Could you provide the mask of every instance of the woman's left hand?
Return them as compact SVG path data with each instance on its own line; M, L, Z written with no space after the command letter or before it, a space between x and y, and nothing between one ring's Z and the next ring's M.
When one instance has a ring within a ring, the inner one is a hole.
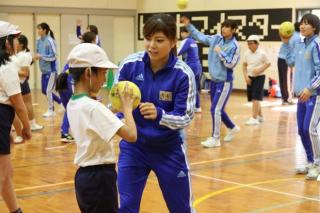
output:
M309 100L310 97L312 93L311 92L309 89L305 88L301 93L299 97L299 101L303 103Z
M157 110L154 104L149 102L144 102L146 103L141 103L139 106L140 111L141 115L143 115L145 119L155 120L157 117Z

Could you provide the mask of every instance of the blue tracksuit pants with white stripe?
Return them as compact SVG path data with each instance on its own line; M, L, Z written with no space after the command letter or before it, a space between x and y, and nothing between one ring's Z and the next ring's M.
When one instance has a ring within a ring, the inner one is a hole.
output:
M67 105L72 95L72 90L67 90L65 91L59 92L59 95L62 103L65 109L65 114L64 112L63 120L61 126L61 133L65 135L68 134L69 134L69 129L70 127L67 115Z
M317 128L319 124L320 118L320 96L311 96L309 100L304 103L298 102L297 107L297 116L298 132L300 136L303 145L306 153L308 162L314 162L319 165L320 163L320 141L319 136L317 132Z
M48 100L49 108L49 110L54 110L54 101L56 101L59 105L61 102L60 98L53 93L55 82L56 77L57 73L55 72L51 72L49 73L43 73L41 77L41 85L42 93L46 95Z
M230 96L232 90L232 86L233 86L232 82L215 82L211 81L211 88L210 92L211 98L211 108L212 120L213 124L212 137L217 138L215 139L220 139L220 134L221 120L227 127L227 128L231 129L235 127L235 125L224 110L227 102Z
M123 140L120 144L120 152L118 166L118 185L120 197L120 213L138 213L140 208L140 204L143 192L149 175L152 170L155 173L164 198L168 208L171 213L193 213L195 212L192 206L192 197L190 175L184 148L182 144L180 144L175 147L166 148L164 151L163 148L155 149L143 148L139 146L126 144Z

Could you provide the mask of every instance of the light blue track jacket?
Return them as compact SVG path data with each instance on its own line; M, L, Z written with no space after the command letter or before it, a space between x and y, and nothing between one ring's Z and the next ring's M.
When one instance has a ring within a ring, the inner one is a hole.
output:
M190 25L186 26L192 37L198 41L205 44L209 46L208 58L209 72L213 81L216 82L224 82L228 81L229 82L233 80L233 69L239 61L240 57L240 48L234 36L231 40L224 40L223 36L219 34L213 35L212 36L206 35L197 30L192 24L188 24ZM220 55L214 51L215 46L220 46L221 50Z
M57 71L56 58L57 53L55 40L51 37L48 35L46 36L41 38L37 40L36 47L36 49L37 53L41 55L41 58L39 60L39 66L42 73L46 73L55 72Z
M286 52L286 61L289 66L295 66L294 81L294 90L295 94L299 96L303 90L303 89L308 88L312 93L312 95L319 95L320 79L320 41L318 35L313 35L312 37L306 38L305 37L304 41L297 44L293 50L292 46L288 44L283 44Z

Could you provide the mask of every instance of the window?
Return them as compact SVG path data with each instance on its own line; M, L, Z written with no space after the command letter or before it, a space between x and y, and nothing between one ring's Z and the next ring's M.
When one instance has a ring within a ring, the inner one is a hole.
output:
M301 21L299 20L303 17L302 16L308 13L311 13L317 15L320 19L320 9L297 9L296 12L297 16L296 17L296 21Z

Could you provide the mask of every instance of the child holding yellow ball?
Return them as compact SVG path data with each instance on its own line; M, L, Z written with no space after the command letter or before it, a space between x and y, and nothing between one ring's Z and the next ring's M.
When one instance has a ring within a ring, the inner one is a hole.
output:
M116 181L117 177L115 167L115 160L114 149L112 139L116 134L123 138L130 143L135 142L137 137L136 126L132 114L132 107L133 99L131 95L132 91L125 87L125 92L120 95L122 103L122 108L125 118L125 124L120 121L112 112L101 103L89 97L89 93L98 93L105 80L106 70L109 68L117 68L117 66L110 62L104 50L95 44L86 43L82 43L73 48L68 57L69 71L73 78L75 91L67 106L67 113L71 130L74 136L77 147L74 163L79 167L75 176L75 189L77 201L81 212L118 212L118 199Z

